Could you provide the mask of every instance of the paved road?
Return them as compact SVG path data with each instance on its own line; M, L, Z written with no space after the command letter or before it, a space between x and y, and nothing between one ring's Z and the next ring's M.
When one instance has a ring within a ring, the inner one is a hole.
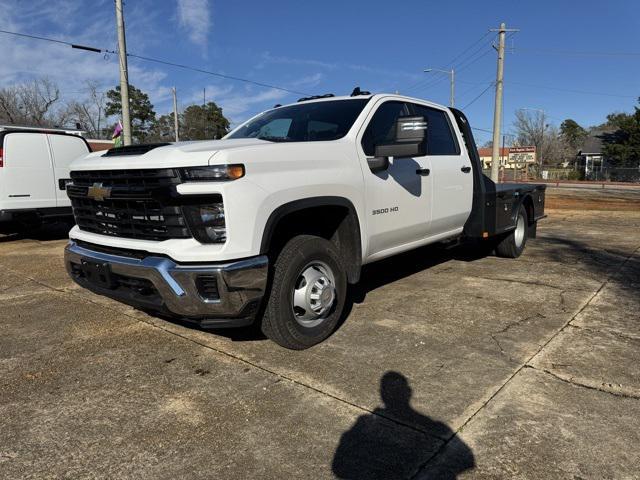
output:
M450 251L427 248L367 267L362 284L352 291L350 316L328 342L304 352L286 351L248 331L212 334L150 316L78 289L67 279L61 263L62 240L4 239L0 244L0 478L313 478L640 478L640 212L596 212L552 211L524 256L515 261L488 257L475 260Z

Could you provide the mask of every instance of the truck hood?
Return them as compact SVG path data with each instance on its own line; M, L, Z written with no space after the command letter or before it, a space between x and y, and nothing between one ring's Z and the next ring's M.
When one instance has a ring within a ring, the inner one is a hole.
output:
M70 166L71 170L102 170L125 169L165 168L210 165L213 157L220 151L234 149L258 146L272 145L272 143L264 140L247 138L248 139L237 139L202 141L193 141L173 143L169 145L154 148L141 155L124 155L104 156L106 152L102 151L93 152L73 162Z

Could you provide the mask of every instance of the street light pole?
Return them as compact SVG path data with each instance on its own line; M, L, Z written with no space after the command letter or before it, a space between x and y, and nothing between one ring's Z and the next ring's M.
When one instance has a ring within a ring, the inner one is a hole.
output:
M431 68L422 70L426 73L433 72L437 72L446 74L450 76L450 106L453 107L455 106L455 72L453 68L450 70L446 70L434 68Z

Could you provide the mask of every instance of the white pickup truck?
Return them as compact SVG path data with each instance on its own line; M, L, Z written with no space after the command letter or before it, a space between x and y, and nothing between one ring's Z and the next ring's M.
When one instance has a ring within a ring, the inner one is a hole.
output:
M474 241L504 257L519 257L528 237L535 236L537 221L544 216L544 185L495 184L484 176L469 124L462 112L418 99L386 94L363 94L356 89L351 96L337 97L330 95L300 99L296 104L274 107L241 125L221 140L132 146L94 153L73 163L68 191L77 224L71 231L64 258L69 274L79 285L142 309L159 312L210 327L245 326L257 321L264 334L285 348L304 349L322 341L333 332L343 312L348 284L358 283L362 265L434 242Z

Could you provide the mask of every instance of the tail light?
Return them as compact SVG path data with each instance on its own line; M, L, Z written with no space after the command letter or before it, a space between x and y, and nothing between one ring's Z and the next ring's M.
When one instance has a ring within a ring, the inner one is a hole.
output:
M0 167L3 167L3 148L0 148Z

